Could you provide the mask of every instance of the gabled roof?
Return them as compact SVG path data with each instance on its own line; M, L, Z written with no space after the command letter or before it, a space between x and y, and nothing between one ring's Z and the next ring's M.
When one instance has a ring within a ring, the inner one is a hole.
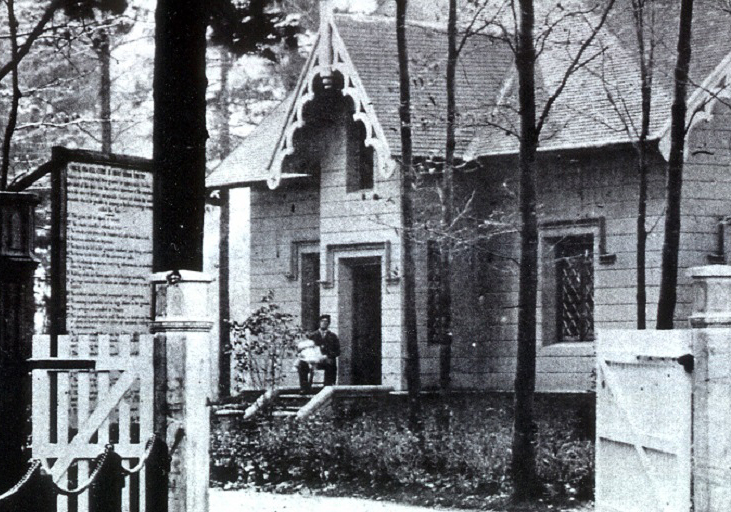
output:
M635 141L641 113L639 66L630 0L618 0L587 54L593 60L571 76L551 111L541 136L540 151L598 147ZM485 35L470 37L460 56L457 75L457 156L465 159L502 154L515 154L518 148L517 83L512 52L506 44ZM332 67L349 72L355 82L349 89L367 113L355 114L370 119L372 143L395 158L400 153L398 68L394 18L386 16L336 15L331 18L331 45L343 44L332 50L336 57ZM303 123L301 105L313 94L307 83L317 71L320 37L296 90L257 127L241 146L218 166L206 181L209 188L242 185L269 180L271 187L290 175L275 176L285 152L292 151L291 136ZM424 157L444 154L446 103L446 32L443 24L408 23L407 32L412 86L413 154ZM731 14L712 0L697 0L693 23L693 50L689 96L689 116L695 110L710 110L719 87L731 88ZM669 123L677 38L678 0L657 0L655 69L650 138L665 148ZM539 108L556 89L572 56L598 20L597 10L585 16L567 16L555 29L536 62L536 82ZM563 0L563 6L596 6L594 0Z
M244 139L242 143L221 162L206 179L206 187L214 189L225 187L247 186L254 183L266 181L269 173L268 169L274 148L279 134L283 128L287 113L291 104L291 95L272 110L250 134Z
M585 53L587 57L596 55L591 62L569 78L565 89L554 104L541 136L539 151L595 147L636 141L641 117L641 101L639 60L630 0L618 0L593 44ZM656 41L650 140L660 140L667 132L673 95L673 77L677 40L679 2L675 0L656 0ZM690 101L700 85L731 51L731 17L709 1L700 0L694 12L692 45ZM586 20L576 17L564 19L536 62L536 83L539 110L556 88L579 45L590 33L590 26L596 26L598 17L596 12ZM483 126L467 151L467 157L517 153L518 139L493 125L517 129L517 79L513 78L506 85L507 94L488 120L493 126ZM567 34L571 34L571 45L564 44Z
M398 65L394 18L381 16L335 15L333 19L333 46L341 41L345 48L337 48L334 53L343 52L344 64L336 54L334 67L349 68L355 82L349 89L351 94L358 95L366 112L357 115L373 117L373 135L393 158L400 154ZM311 98L311 86L308 82L317 71L320 41L327 38L319 38L295 90L246 138L244 142L210 174L206 182L209 188L239 186L270 180L281 164L281 149L292 151L291 137L294 131L307 122L302 115L302 103ZM446 64L446 29L440 25L412 23L407 28L412 87L413 154L424 157L443 153L445 141L446 91L444 72ZM493 104L514 57L508 48L484 36L474 36L463 48L457 73L457 109L461 119L468 121L457 124L457 156L461 155L475 135L473 118Z
M398 107L399 103L399 79L394 17L335 16L338 29L377 113L393 151L399 153L400 143ZM412 23L407 26L407 44L409 50L412 102L413 144L414 154L424 156L444 153L446 126L446 67L447 41L446 28L440 25ZM475 134L473 118L493 105L508 71L512 69L513 55L508 47L487 36L481 35L470 38L460 54L457 72L457 111L462 122L457 123L457 153L460 157Z

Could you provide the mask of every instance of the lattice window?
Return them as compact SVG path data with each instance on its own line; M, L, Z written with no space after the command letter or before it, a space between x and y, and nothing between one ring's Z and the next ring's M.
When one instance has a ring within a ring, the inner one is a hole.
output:
M593 238L590 234L582 236L567 236L560 240L555 247L556 304L557 308L556 320L557 324L556 329L558 341L590 341L594 339L594 283L593 260Z

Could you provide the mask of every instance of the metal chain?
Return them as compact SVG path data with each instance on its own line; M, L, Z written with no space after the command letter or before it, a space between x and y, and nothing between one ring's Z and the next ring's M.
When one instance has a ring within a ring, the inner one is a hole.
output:
M145 465L152 451L154 444L157 439L157 435L153 433L148 440L146 444L145 452L143 456L140 460L138 464L133 468L128 469L122 466L122 472L125 476L135 474L139 472Z
M105 463L109 453L114 451L113 444L108 444L105 449L94 470L85 483L73 489L66 488L54 482L54 486L59 494L67 496L71 496L80 494L87 490L94 482ZM43 466L42 461L35 458L23 477L10 489L0 496L0 501L10 497L19 492L24 485L28 482L36 471ZM157 438L156 434L152 434L146 444L145 452L139 463L134 468L128 469L121 465L122 474L126 476L138 473L145 465L151 453Z
M40 468L41 464L40 460L33 460L29 468L21 479L10 489L4 493L0 497L0 501L1 501L17 493L30 479L36 470Z
M76 489L71 489L65 488L54 482L56 488L58 493L67 496L71 496L80 494L89 488L95 480L105 463L109 453L113 452L114 449L112 444L107 444L106 448L94 470L87 480L83 485L79 485Z

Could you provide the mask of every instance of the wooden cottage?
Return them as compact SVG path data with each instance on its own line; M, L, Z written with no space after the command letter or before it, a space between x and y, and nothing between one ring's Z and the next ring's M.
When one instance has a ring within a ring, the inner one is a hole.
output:
M270 289L284 309L299 315L304 328L314 328L319 313L330 313L343 345L338 382L346 384L385 384L404 389L405 348L402 340L398 86L395 21L388 17L332 14L327 1L322 3L320 32L296 88L208 178L209 189L250 187L250 298L253 306ZM618 5L596 38L591 61L570 77L546 121L539 150L540 265L537 386L540 391L575 392L590 391L595 337L605 328L634 327L636 320L637 125L640 111L639 75L630 12ZM452 383L455 388L510 390L514 379L517 309L517 141L511 132L518 126L513 52L494 32L469 37L461 53L457 75L457 207L460 220L453 236L452 299L453 332ZM731 130L727 85L731 76L731 38L712 36L731 33L731 15L709 8L696 13L683 210L678 317L680 325L689 313L689 281L684 268L726 260L726 216L731 214ZM407 29L412 75L414 151L420 172L417 193L417 310L423 386L438 386L439 347L430 331L437 311L435 268L439 251L439 197L437 190L444 147L446 31L439 25L412 22ZM650 188L647 209L647 326L653 328L659 283L664 207L664 178L668 146L677 8L669 2L661 25L666 36L659 43L650 135ZM557 89L575 48L564 41L580 41L599 18L591 14L575 21L545 47L537 63L538 95L541 105Z

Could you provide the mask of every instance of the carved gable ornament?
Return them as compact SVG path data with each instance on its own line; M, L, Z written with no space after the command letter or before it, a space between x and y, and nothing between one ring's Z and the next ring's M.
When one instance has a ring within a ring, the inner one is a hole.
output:
M702 122L709 122L713 117L716 103L728 103L731 98L731 53L724 58L714 70L690 96L687 102L686 127L686 134L690 133L695 126ZM671 140L670 133L671 120L668 121L660 133L659 149L666 161L669 157ZM689 149L687 139L684 148L684 156L687 160Z
M274 189L279 186L282 176L282 165L286 157L294 153L294 134L307 123L304 114L304 107L315 98L315 82L318 77L325 83L332 83L333 75L337 73L342 76L343 85L340 93L352 99L354 107L353 120L363 122L366 134L365 145L373 149L375 170L386 179L394 173L395 163L391 158L391 152L382 128L377 118L375 111L336 27L328 1L321 1L320 28L313 50L304 67L297 84L294 99L287 114L287 120L281 133L269 167L269 176L267 182L270 189Z

